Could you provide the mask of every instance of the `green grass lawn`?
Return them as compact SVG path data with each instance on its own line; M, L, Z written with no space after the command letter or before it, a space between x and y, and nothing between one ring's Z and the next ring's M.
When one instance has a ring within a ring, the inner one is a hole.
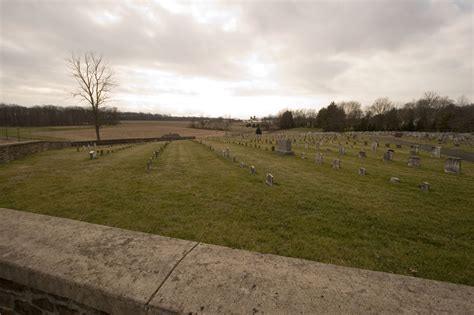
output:
M422 168L407 167L408 148L395 149L395 162L382 162L382 147L376 154L367 149L367 158L361 161L356 155L361 146L352 149L346 145L347 154L341 157L343 169L335 170L330 165L332 157L338 157L336 145L321 146L326 162L321 166L314 162L314 146L307 150L308 159L302 160L299 155L303 149L299 146L295 156L280 156L263 148L271 146L261 143L261 149L210 139L201 144L189 141L172 142L154 162L150 174L145 171L146 162L159 143L140 145L90 161L86 153L68 149L40 153L0 166L0 207L18 209L191 240L336 264L474 285L474 166L470 163L463 162L463 173L459 175L443 173L444 159L435 159L421 152ZM222 157L220 151L229 146L231 154L248 165L255 165L258 174L252 176L247 168L240 168L238 163ZM272 188L263 183L266 172L275 176L275 184ZM433 188L429 193L421 192L417 185L427 180ZM368 176L358 176L357 169L362 166L367 168ZM401 178L399 185L388 182L391 175ZM210 151L205 144L213 146L217 151Z

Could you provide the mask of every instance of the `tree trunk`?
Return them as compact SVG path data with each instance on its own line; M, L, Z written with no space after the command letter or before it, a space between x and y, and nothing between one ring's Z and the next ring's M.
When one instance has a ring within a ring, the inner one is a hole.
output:
M100 141L100 139L99 126L96 122L95 127L97 141Z
M94 120L96 135L97 141L100 141L100 137L99 124L99 119L98 117L99 113L98 109L97 109L93 111L94 115Z

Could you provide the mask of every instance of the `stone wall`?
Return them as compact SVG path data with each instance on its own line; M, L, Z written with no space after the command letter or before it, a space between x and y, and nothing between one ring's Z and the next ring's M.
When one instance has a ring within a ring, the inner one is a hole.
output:
M63 297L52 294L30 287L25 286L5 279L0 278L0 314L4 315L15 314L30 314L34 315L51 314L91 314L104 315L108 313L86 306L68 298Z
M31 141L8 144L0 144L0 163L5 163L31 154L54 149L60 149L73 146L73 147L85 145L92 145L95 143L98 145L110 145L132 143L136 143L158 141L190 140L196 137L166 136L165 137L143 138L117 139L112 139L97 141L90 140L84 141L63 142L57 141L52 142L48 141Z
M12 313L19 314L259 314L330 314L351 313L362 314L437 313L470 314L474 308L474 287L385 273L325 264L304 260L233 249L225 247L131 231L66 219L0 208L0 313L4 315Z
M37 141L28 141L26 142L22 142L10 144L0 144L0 163L5 163L22 157L31 154L45 151L55 149L60 149L72 146L70 142L59 142Z
M164 136L162 137L136 138L109 139L97 141L93 140L81 141L77 141L71 142L72 146L92 145L95 143L98 145L112 145L116 144L139 143L143 142L164 141L187 140L195 139L195 137L193 136L181 137L183 136Z

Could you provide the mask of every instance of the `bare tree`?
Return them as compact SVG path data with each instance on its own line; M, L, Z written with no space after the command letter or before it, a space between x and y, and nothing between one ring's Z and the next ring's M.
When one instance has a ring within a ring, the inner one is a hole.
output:
M113 86L115 86L111 69L104 61L102 56L98 56L91 52L85 54L82 56L75 56L74 53L68 61L69 65L69 69L72 76L78 84L78 89L71 94L75 97L78 97L90 104L92 109L96 134L97 140L100 141L100 134L99 130L101 123L101 109L110 99L110 92Z
M393 103L386 97L382 98L379 98L374 101L373 105L369 107L369 111L374 115L378 115L383 114L389 111L393 108L394 108Z
M363 115L362 107L360 103L356 101L349 101L347 102L341 102L337 105L339 106L343 109L346 115L347 127L351 130L355 130L357 123L359 122Z
M467 96L463 95L461 95L457 100L456 102L458 106L466 106L470 104L469 98Z

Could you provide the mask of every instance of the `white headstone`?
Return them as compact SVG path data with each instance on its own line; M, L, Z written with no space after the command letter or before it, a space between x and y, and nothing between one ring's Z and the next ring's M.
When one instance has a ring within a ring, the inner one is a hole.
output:
M323 154L318 152L317 154L316 152L316 163L321 164L323 163Z
M460 173L461 171L461 163L462 159L461 158L453 157L448 157L445 163L445 172L450 173Z
M386 161L393 161L393 159L394 151L390 149L386 151L383 156L383 160Z
M265 183L270 186L273 186L273 179L274 181L273 175L269 174L267 174L266 177Z
M277 140L277 144L276 151L278 153L286 155L291 155L295 153L292 151L292 147L291 140L287 139L279 139L281 140Z
M427 192L430 190L430 184L428 182L424 182L419 185L421 186L419 186L422 191Z
M420 167L421 165L421 158L417 156L410 156L408 159L408 165L411 166L416 167Z
M439 146L435 146L437 147L432 147L432 151L431 153L433 157L440 158L441 156L441 147Z
M377 142L373 142L371 147L372 149L372 151L376 151L378 147L378 143Z

